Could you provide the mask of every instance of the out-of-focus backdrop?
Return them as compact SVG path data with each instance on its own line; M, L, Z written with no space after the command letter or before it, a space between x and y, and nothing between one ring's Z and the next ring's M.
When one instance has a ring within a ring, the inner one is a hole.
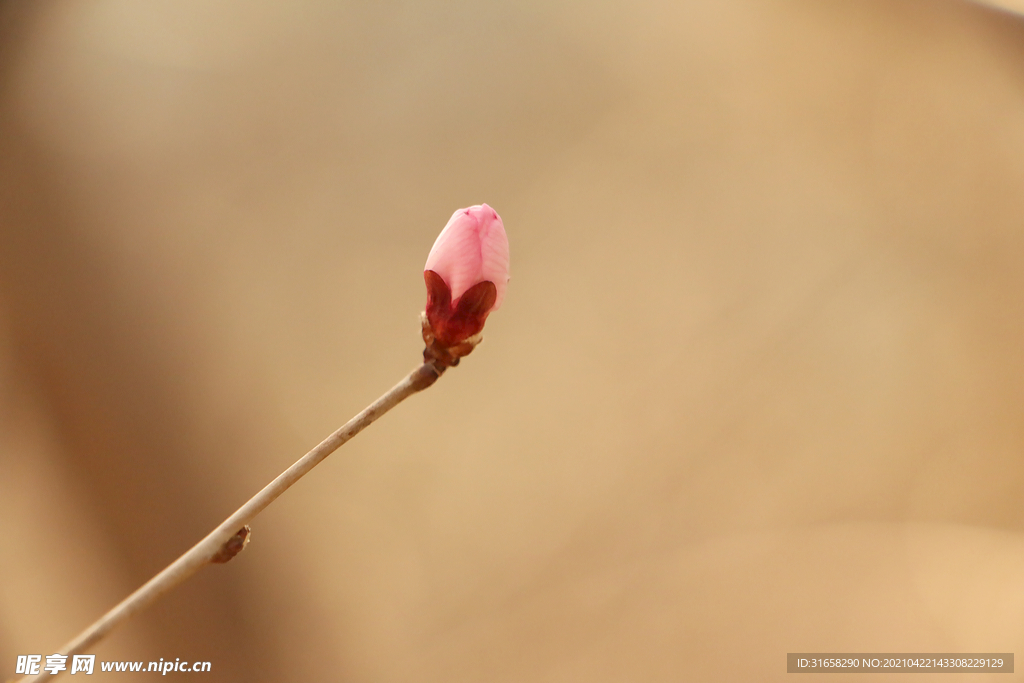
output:
M229 565L210 568L94 649L99 660L210 660L206 681L783 681L788 651L1024 652L1024 29L1014 13L955 1L759 2L173 2L8 0L0 6L0 679L13 676L16 654L48 654L215 526L238 504L418 363L423 259L454 209L486 201L502 214L510 238L513 276L504 307L488 321L485 344L429 391L408 401L324 463L256 520L252 545Z

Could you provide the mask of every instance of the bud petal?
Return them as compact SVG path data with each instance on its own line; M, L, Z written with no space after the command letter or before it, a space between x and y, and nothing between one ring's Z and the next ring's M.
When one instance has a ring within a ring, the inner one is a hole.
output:
M456 211L438 237L428 256L425 269L438 273L451 289L453 301L457 301L463 293L478 282L493 281L497 291L496 301L491 311L499 308L503 300L509 277L509 249L507 237L500 217L489 205L483 204Z

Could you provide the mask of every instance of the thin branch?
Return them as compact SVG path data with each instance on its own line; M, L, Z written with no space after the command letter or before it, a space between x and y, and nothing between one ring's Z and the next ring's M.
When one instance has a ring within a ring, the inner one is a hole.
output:
M82 653L97 643L114 629L155 602L166 593L189 578L205 565L215 561L225 561L239 551L246 540L248 523L286 490L334 451L371 423L409 396L431 386L446 368L437 362L426 362L301 458L248 501L202 540L79 634L60 650L60 654L70 656ZM54 679L58 675L44 671L28 679L23 679L22 683L37 683Z

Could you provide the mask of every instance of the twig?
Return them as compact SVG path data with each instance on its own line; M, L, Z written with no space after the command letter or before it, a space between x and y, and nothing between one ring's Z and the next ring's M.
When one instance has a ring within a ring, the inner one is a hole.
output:
M215 561L227 561L243 547L248 535L247 524L286 490L334 451L367 426L406 398L432 385L446 369L440 363L429 361L419 367L370 405L301 458L248 501L202 540L79 634L60 650L60 654L71 657L92 647L114 629L155 602L166 593L189 578L205 565ZM53 679L57 675L44 671L30 678L22 679L22 683L37 683Z

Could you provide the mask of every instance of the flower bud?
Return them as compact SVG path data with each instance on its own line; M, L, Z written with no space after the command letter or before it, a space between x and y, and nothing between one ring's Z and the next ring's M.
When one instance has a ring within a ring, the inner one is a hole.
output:
M436 240L427 258L424 273L428 297L423 323L423 334L426 345L425 358L449 366L457 364L460 357L468 354L479 341L479 335L490 312L497 309L503 301L509 278L509 250L507 237L501 219L490 206L483 204L456 211Z

